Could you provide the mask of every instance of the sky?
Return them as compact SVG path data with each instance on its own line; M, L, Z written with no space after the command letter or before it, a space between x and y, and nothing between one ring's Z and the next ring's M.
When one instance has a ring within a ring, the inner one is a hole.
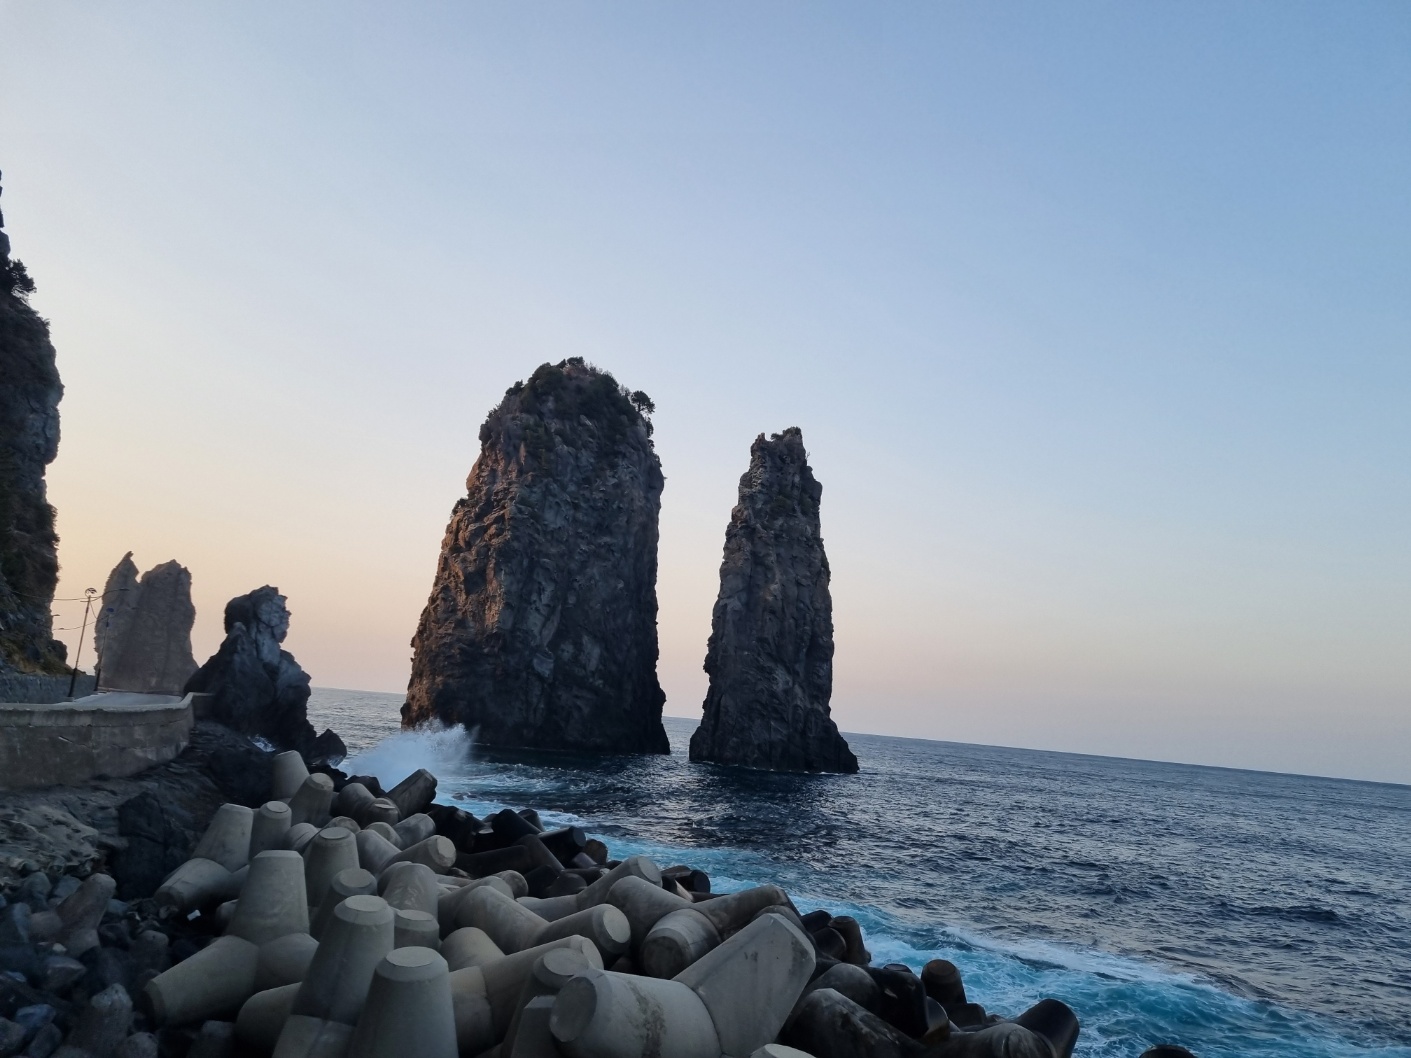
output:
M819 481L837 630L833 716L848 730L1411 783L1411 6L1397 2L752 4L75 2L0 0L0 152L7 233L39 286L32 303L51 322L63 380L62 443L48 476L60 534L59 635L76 648L82 596L130 549L142 570L174 557L193 571L198 661L218 646L225 600L269 582L289 596L291 650L318 685L401 692L445 525L478 450L477 428L508 387L543 362L581 355L651 396L664 474L659 575L660 676L670 715L698 717L724 531L754 436L799 425Z

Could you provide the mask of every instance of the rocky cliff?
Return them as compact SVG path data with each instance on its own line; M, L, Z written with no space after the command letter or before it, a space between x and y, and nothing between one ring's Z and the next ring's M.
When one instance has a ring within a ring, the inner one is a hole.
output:
M224 616L225 639L212 657L193 674L184 687L185 692L204 692L212 695L207 717L245 735L259 736L280 749L296 749L310 760L341 761L344 752L341 741L329 730L316 738L307 717L310 679L290 653L280 647L288 632L290 617L285 598L274 587L265 586L228 602Z
M58 404L63 394L47 324L25 300L34 288L21 262L10 258L8 237L0 229L0 673L58 673L64 671L66 648L52 637L51 608L58 574L57 545L53 510L46 497L45 468L56 457L59 438Z
M175 561L164 562L139 577L130 551L110 573L97 615L94 634L100 685L104 689L178 695L197 668L192 652L191 633L195 618L190 572Z
M664 481L646 415L653 407L644 393L629 394L609 375L575 358L539 367L528 380L511 388L480 430L481 452L467 479L467 496L455 505L442 546L430 597L413 640L413 668L402 716L405 727L436 720L472 727L483 745L595 752L670 752L660 718L664 697L657 680L656 571L660 498Z
M718 595L704 668L710 678L703 719L690 741L690 759L769 770L855 772L858 763L830 716L833 646L829 569L820 531L821 488L808 464L800 429L790 428L767 439L761 433L753 443L749 470L740 480L738 501L727 529Z

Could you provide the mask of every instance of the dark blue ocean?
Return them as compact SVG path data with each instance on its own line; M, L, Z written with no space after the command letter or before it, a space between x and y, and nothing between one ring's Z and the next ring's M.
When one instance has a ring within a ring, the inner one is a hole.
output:
M695 721L667 718L671 758L496 760L476 750L464 732L397 733L399 695L315 689L310 718L338 730L354 753L347 766L393 782L423 765L440 777L439 798L483 815L505 806L538 808L551 822L574 822L607 841L615 855L644 852L666 865L684 862L708 871L718 892L768 880L784 885L804 912L816 906L857 916L876 960L920 966L931 957L949 958L961 967L971 999L1008 1016L1049 995L1074 1007L1084 1025L1077 1053L1085 1058L1134 1058L1153 1042L1181 1042L1202 1058L1411 1058L1411 787L865 735L847 735L863 769L857 776L790 776L690 765L684 754Z

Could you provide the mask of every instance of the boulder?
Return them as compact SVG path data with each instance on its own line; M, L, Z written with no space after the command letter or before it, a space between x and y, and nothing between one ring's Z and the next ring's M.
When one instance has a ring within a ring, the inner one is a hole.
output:
M480 430L481 452L467 480L467 495L453 508L428 601L412 642L415 657L402 718L405 728L436 721L477 729L479 745L600 753L669 753L661 717L664 695L657 680L656 579L659 506L664 480L645 413L652 408L644 393L628 394L610 375L574 358L538 368L528 380L511 388Z
M832 685L833 632L828 564L819 527L821 488L808 464L800 429L790 428L767 439L761 433L752 445L750 467L740 481L739 498L727 529L720 584L704 668L710 678L702 722L690 740L690 760L761 769L802 772L856 772L857 762L831 717L829 707Z
M203 692L212 696L208 707L210 718L242 734L261 737L278 748L298 750L312 763L321 757L334 764L341 759L341 744L331 732L325 732L318 746L314 730L307 718L310 679L291 654L280 647L288 632L290 617L285 598L275 587L265 586L228 602L224 617L225 638L216 654L194 673L183 688L186 693ZM327 755L337 753L336 761Z

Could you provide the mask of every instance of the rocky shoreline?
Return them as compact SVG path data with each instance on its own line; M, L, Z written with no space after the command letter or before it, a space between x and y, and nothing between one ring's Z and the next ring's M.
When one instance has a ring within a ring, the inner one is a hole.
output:
M547 830L533 808L506 808L485 820L435 800L436 778L423 769L387 790L374 776L348 776L326 765L310 773L298 753L271 754L218 725L200 724L186 754L136 779L14 796L15 818L61 813L80 829L61 841L34 823L28 841L9 833L0 848L0 1058L123 1058L252 1055L303 1056L484 1055L488 1058L710 1058L757 1055L763 1058L903 1058L1000 1055L1068 1058L1080 1034L1076 1015L1058 999L1044 998L1010 1019L969 1002L959 968L938 959L919 969L873 964L857 920L820 908L800 908L774 884L717 895L704 871L636 856L618 861L604 842L575 827ZM1189 1052L1160 1045L1142 1058L1176 1058Z

